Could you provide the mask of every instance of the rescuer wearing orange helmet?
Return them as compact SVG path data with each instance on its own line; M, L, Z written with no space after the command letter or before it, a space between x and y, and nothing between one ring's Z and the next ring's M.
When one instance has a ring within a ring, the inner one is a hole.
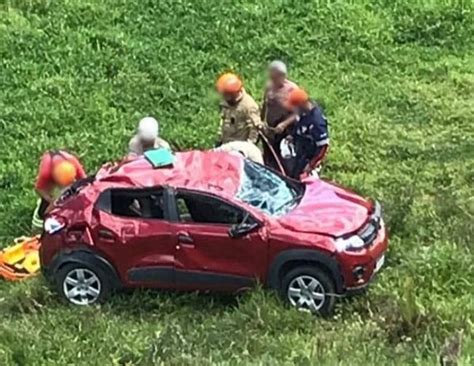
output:
M44 216L48 211L54 201L58 190L60 190L74 183L78 179L86 178L85 172L80 162L74 155L62 150L56 151L49 151L43 154L40 163L35 185L35 189L40 198L33 217L33 229L41 229Z
M288 138L294 146L294 164L289 175L296 179L305 177L309 175L320 166L327 153L329 146L329 139L328 122L322 110L318 104L310 100L306 91L297 87L289 93L287 101L287 108L296 115L296 122L293 129L293 133Z
M257 142L259 129L263 127L259 112L259 107L253 98L244 90L242 80L236 75L231 73L227 73L220 76L216 83L216 89L221 96L223 100L221 104L221 119L220 130L217 145L233 141L248 141L254 144Z

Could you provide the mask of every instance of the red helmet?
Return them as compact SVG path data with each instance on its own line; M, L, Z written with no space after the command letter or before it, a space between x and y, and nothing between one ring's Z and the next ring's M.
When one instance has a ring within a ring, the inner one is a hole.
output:
M309 100L309 97L306 91L300 88L296 88L290 92L287 101L288 107L291 108L299 107L303 105Z

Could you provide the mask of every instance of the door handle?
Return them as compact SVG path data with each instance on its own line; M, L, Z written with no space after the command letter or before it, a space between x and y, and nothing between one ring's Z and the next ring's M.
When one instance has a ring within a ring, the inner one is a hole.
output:
M115 238L113 233L108 230L102 229L98 231L98 234L99 238L106 240L113 241Z
M125 240L131 239L132 238L136 236L136 230L134 226L123 226L121 232L121 237Z
M180 232L179 234L178 232L178 239L179 243L184 244L192 245L194 244L194 240L193 239L188 233L184 232Z

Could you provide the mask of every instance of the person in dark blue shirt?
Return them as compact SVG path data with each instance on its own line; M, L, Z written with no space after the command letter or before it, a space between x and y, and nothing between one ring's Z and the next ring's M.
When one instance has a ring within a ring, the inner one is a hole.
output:
M307 93L302 89L295 89L289 94L288 101L288 108L294 112L297 116L290 139L294 146L295 155L294 164L289 175L296 179L301 179L311 174L314 170L318 168L328 152L329 144L329 133L327 120L320 106L316 103L311 101Z

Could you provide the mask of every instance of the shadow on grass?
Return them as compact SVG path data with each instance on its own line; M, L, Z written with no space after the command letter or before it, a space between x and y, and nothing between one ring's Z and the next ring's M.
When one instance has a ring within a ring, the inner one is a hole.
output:
M284 302L271 290L258 287L243 293L235 294L227 294L215 292L185 292L166 290L134 289L121 290L112 294L105 303L88 307L77 307L66 303L59 296L41 277L29 281L7 284L0 299L0 313L13 320L22 318L26 315L44 315L48 313L65 313L76 312L80 315L87 315L91 310L93 314L100 313L131 320L143 321L144 319L155 320L175 318L196 320L200 318L204 321L212 317L219 317L225 315L238 314L238 317L251 318L263 316L272 319L277 318L284 323L281 317L288 316L292 318L296 314L300 313ZM348 305L354 303L354 299L366 295L360 295L344 299L339 299L336 314L333 318L325 318L324 321L331 323L337 319ZM318 321L324 319L316 316L313 318Z
M112 294L109 300L103 305L103 309L122 316L135 317L141 317L148 314L158 314L163 317L173 314L173 315L182 314L188 315L198 310L200 314L204 314L211 315L237 308L239 304L239 300L243 295L224 294L212 292L184 292L168 290L150 289L125 289Z
M104 304L96 305L104 311L118 314L129 317L142 317L147 314L165 316L172 314L188 314L197 310L202 314L211 315L237 308L239 302L245 294L234 295L230 294L195 292L182 292L163 290L135 289L127 289L112 293ZM42 277L17 283L4 283L0 297L0 314L13 318L31 314L38 314L56 309L63 310L67 308L74 309L74 307L64 302Z

